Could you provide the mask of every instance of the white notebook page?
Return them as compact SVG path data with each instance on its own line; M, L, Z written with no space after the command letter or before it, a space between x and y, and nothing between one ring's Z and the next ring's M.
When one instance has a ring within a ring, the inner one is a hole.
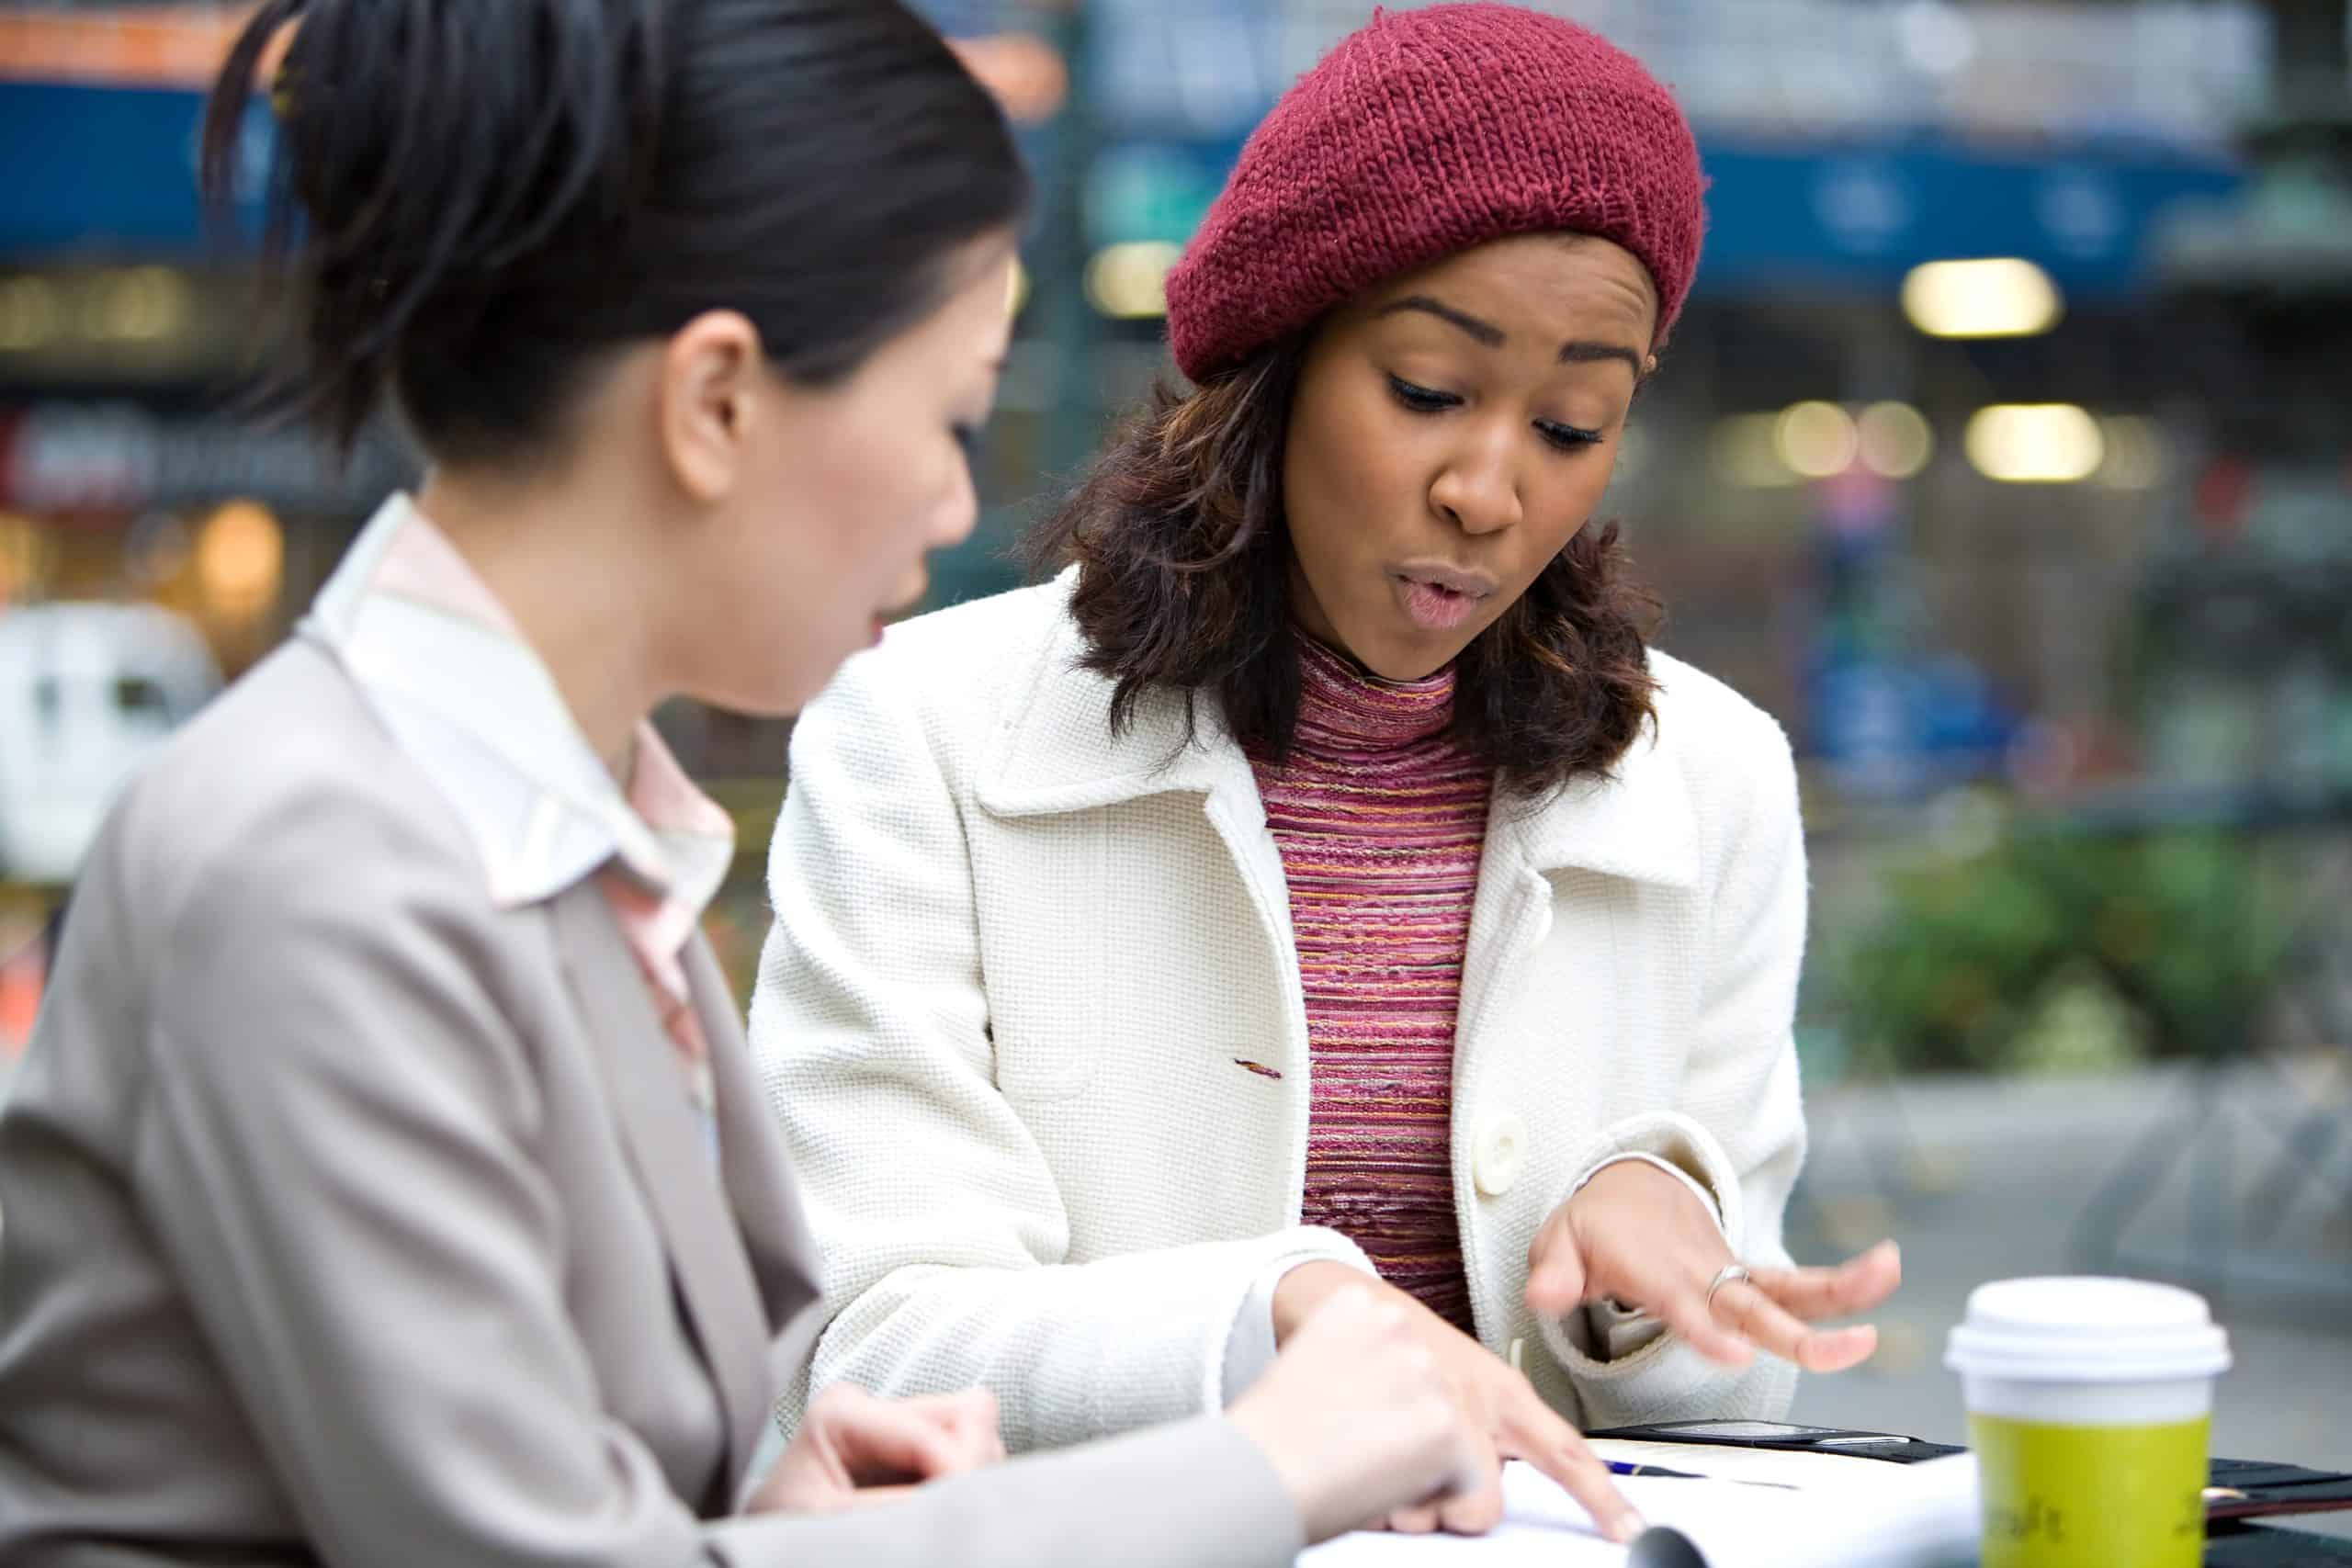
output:
M1408 1536L1361 1531L1310 1550L1298 1558L1298 1568L1936 1568L1972 1561L1978 1529L1973 1458L1962 1455L1905 1467L1836 1455L1792 1491L1718 1479L1619 1478L1618 1486L1652 1528L1630 1549L1601 1540L1582 1507L1542 1473L1519 1461L1504 1467L1505 1522L1486 1537ZM1787 1480L1797 1467L1782 1462L1754 1463L1749 1451L1715 1468ZM1671 1468L1708 1473L1710 1459L1731 1451L1684 1449Z

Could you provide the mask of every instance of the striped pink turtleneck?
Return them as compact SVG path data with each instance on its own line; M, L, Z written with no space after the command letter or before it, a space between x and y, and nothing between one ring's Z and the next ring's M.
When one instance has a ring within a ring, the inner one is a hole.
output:
M1451 740L1453 671L1400 685L1363 674L1329 649L1305 644L1300 716L1291 755L1281 766L1252 761L1287 878L1309 1033L1312 1090L1303 1223L1333 1227L1361 1245L1384 1277L1467 1332L1473 1325L1453 1198L1449 1123L1458 996L1486 824L1490 774Z

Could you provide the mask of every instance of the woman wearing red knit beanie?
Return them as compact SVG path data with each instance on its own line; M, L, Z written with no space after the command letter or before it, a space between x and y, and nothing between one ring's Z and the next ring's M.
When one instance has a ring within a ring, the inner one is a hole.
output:
M1574 24L1510 6L1472 3L1376 16L1290 90L1256 133L1169 286L1170 340L1193 389L1166 394L1110 448L1041 536L1056 581L898 627L803 719L772 868L776 918L752 1025L825 1247L837 1314L815 1354L813 1385L846 1377L883 1393L987 1383L1015 1448L1064 1444L1230 1399L1324 1293L1374 1272L1414 1314L1497 1450L1532 1458L1610 1512L1574 1424L1782 1415L1799 1367L1835 1371L1871 1353L1871 1330L1812 1326L1882 1302L1900 1273L1891 1245L1827 1270L1792 1269L1780 1231L1805 1142L1791 1023L1804 928L1804 859L1790 750L1774 722L1715 681L1646 647L1650 600L1627 578L1613 528L1594 521L1629 410L1684 301L1701 251L1703 182L1690 133L1669 96L1632 59ZM1481 1529L1499 1508L1494 1488L1396 1525Z

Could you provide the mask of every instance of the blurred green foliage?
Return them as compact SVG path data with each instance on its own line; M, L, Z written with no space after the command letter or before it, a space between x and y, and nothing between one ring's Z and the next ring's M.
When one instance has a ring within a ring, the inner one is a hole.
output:
M2222 831L2173 831L2116 839L2013 825L1981 853L1906 864L1888 874L1883 908L1827 966L1849 1058L1868 1055L1901 1070L2083 1070L2120 1066L2143 1057L2225 1057L2246 1047L2280 956L2279 923L2269 916L2265 874L2251 839Z

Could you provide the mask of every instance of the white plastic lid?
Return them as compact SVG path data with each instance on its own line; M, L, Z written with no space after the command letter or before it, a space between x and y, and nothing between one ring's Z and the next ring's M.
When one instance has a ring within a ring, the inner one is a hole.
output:
M1998 1281L1977 1287L1969 1297L1966 1319L1951 1333L1944 1365L1964 1374L2027 1382L2112 1382L2213 1377L2232 1365L2224 1331L2213 1324L2203 1297L2174 1286L2124 1279L2088 1277L2045 1277Z

